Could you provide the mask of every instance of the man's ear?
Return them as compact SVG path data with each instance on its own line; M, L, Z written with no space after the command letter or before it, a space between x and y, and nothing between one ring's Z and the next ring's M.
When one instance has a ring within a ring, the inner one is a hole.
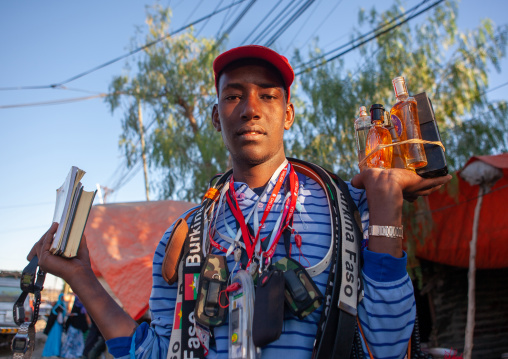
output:
M221 127L218 110L218 104L216 104L213 106L212 113L212 123L215 129L219 132L221 132Z
M295 117L295 113L294 106L290 101L287 105L286 110L286 115L284 123L284 128L285 130L289 130L292 126L294 122Z

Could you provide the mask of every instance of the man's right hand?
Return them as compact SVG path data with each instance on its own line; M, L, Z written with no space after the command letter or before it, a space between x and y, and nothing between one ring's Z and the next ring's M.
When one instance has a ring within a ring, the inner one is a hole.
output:
M27 257L29 261L37 254L40 268L45 271L63 279L70 285L75 294L77 294L83 304L96 323L106 340L119 337L131 336L136 328L137 324L131 317L120 308L116 302L112 299L99 282L93 272L91 267L89 254L86 243L86 238L83 234L76 258L65 258L57 255L53 255L49 250L58 227L58 223L53 223L49 229L34 246Z
M81 274L91 271L91 267L88 249L86 243L86 238L84 234L81 240L79 249L75 258L66 258L52 254L50 250L53 239L58 227L58 223L55 222L33 247L27 257L29 261L36 255L37 255L40 268L46 272L50 273L63 279L72 286L72 279L75 279Z

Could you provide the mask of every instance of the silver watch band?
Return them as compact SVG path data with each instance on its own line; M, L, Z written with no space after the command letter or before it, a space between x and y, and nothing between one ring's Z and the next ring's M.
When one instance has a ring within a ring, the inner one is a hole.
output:
M403 236L403 226L386 226L370 225L368 231L369 236L381 236L391 238L402 238Z

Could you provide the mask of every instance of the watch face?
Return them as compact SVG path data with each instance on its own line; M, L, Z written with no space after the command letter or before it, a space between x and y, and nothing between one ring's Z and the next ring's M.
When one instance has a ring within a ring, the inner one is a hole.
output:
M26 288L30 287L33 283L33 275L29 274L23 274L22 278L21 279L21 284L22 288Z
M15 352L24 352L26 347L28 347L28 338L24 337L16 337L13 339L12 346L12 350Z

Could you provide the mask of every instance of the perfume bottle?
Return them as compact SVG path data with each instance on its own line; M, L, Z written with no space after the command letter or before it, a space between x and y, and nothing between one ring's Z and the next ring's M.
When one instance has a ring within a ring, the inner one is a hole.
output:
M391 167L394 168L401 168L410 170L414 172L414 169L407 168L406 163L406 156L404 150L406 149L401 144L393 146L392 162ZM392 143L396 144L401 141L398 135L397 131L390 118L389 112L385 111L385 116L384 127L389 131L392 138Z
M384 117L385 109L381 104L373 104L370 109L372 126L367 135L366 148L365 152L367 156L376 149L378 145L392 144L392 138L388 130L383 127L385 116ZM378 168L387 169L391 168L393 149L393 147L388 147L379 150L367 160L367 166L373 168Z
M355 131L356 145L358 157L358 163L361 171L367 167L365 162L361 167L360 164L366 156L365 152L367 137L369 131L371 127L371 117L367 113L365 106L359 106L359 114L354 123Z
M417 103L414 98L409 96L404 77L399 76L392 80L397 102L390 111L390 118L401 141L413 139L422 139L421 135L418 117ZM413 144L402 144L404 154L406 157L406 167L414 170L423 167L427 165L427 161L424 149L423 144L419 143Z

